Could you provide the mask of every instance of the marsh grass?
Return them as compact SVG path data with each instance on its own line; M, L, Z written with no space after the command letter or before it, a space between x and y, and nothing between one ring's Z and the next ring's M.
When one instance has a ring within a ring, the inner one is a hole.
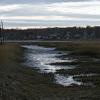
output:
M88 55L94 56L98 56L98 53L100 56L100 43L98 42L94 42L90 41L92 42L40 42L42 43L38 42L32 44L35 44L40 45L48 47L55 47L57 49L67 51L74 51L71 53L75 54Z
M66 87L59 85L53 83L54 79L53 79L54 77L52 73L47 74L45 73L38 73L38 71L36 69L28 67L29 66L24 66L20 63L23 63L24 51L25 50L18 45L19 44L7 44L0 46L0 99L3 100L99 100L100 98L100 88L99 86L95 87L86 87L80 86ZM75 45L69 45L73 43L69 43L67 47L66 44L58 43L56 44L50 44L50 48L52 46L58 48L56 49L68 50L77 48L77 46ZM68 74L76 73L78 72L74 70L72 71L73 72L69 71L70 73ZM45 46L49 46L48 42ZM83 46L79 49L82 50ZM98 76L96 79L100 79ZM99 84L100 82L98 81L97 81L98 83L96 84ZM39 44L42 45L44 44ZM90 48L89 50L91 50ZM98 66L97 68L99 68ZM98 49L98 46L97 47ZM79 71L80 73L80 70Z

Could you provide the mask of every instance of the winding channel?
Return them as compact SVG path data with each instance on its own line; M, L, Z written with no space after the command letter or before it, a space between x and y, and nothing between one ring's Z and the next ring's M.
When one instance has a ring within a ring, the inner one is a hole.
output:
M53 73L54 75L54 80L56 81L53 81L57 84L59 84L65 86L71 86L73 84L78 85L82 85L82 82L80 82L76 80L75 81L73 77L75 76L65 76L61 74L56 74L57 71L63 69L67 70L69 69L73 69L76 67L73 65L74 66L70 65L67 66L63 65L51 65L51 63L64 62L70 62L74 61L67 58L63 58L63 59L58 56L65 55L67 55L68 52L59 51L54 48L48 48L40 46L32 45L23 45L22 47L27 49L26 53L25 54L26 62L24 63L31 67L33 67L40 70L40 73Z

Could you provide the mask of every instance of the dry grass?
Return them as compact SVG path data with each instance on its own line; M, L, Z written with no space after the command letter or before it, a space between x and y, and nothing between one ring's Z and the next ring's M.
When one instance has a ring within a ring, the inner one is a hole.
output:
M48 47L56 47L58 49L66 51L74 51L74 53L79 54L94 55L100 55L100 42L42 42L40 43L39 41L38 43L34 43L36 44Z
M100 94L99 96L100 90L100 88L96 87L95 88L87 87L65 87L58 85L53 84L53 75L51 74L44 74L38 73L35 69L27 67L28 66L22 66L20 63L24 60L22 59L23 57L24 49L22 49L19 45L13 44L8 44L0 46L0 100L99 100L100 98ZM61 48L65 50L65 48L68 49L68 48L66 45L66 44L58 46L60 44L56 44L52 46L54 46L59 47L60 50ZM64 49L63 47L64 45ZM48 44L47 45L48 47Z

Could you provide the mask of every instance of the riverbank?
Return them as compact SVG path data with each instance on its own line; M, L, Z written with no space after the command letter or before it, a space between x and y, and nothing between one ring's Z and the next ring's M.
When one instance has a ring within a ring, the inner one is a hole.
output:
M31 44L35 44L47 47L54 47L60 50L69 51L74 51L74 53L79 54L95 54L93 55L98 54L96 55L100 54L100 42L98 41L68 41L70 42L66 41L61 41L63 42L57 41L59 42L34 42Z
M47 92L46 89L50 88L51 81L53 76L48 74L49 75L44 75L37 73L37 70L35 70L29 67L25 66L24 66L20 63L23 63L23 54L24 50L19 45L15 44L8 44L4 45L1 45L0 48L0 99L3 100L39 100L44 97L45 98L50 89Z
M98 85L93 87L85 86L87 87L81 86L76 86L64 87L60 85L55 84L51 81L53 81L53 75L49 73L49 74L38 73L38 72L36 69L28 67L29 66L24 66L21 64L25 61L23 60L24 54L24 49L19 46L21 45L13 44L8 44L0 46L0 99L3 100L95 100L100 99L100 88ZM100 80L99 76L97 81L100 82ZM42 43L41 45L43 45ZM49 46L48 44L47 46ZM64 46L63 44L62 46ZM71 72L70 74L72 74ZM54 45L53 46L54 48ZM63 71L62 72L63 74Z

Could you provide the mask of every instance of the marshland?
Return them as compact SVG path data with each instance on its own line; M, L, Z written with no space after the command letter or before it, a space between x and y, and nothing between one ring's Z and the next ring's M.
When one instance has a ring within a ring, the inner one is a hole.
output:
M1 100L95 100L100 99L100 44L99 42L95 42L90 42L58 42L51 43L47 42L39 42L27 44L11 43L6 43L2 45L0 45L0 96Z
M0 100L100 100L100 0L0 0Z

